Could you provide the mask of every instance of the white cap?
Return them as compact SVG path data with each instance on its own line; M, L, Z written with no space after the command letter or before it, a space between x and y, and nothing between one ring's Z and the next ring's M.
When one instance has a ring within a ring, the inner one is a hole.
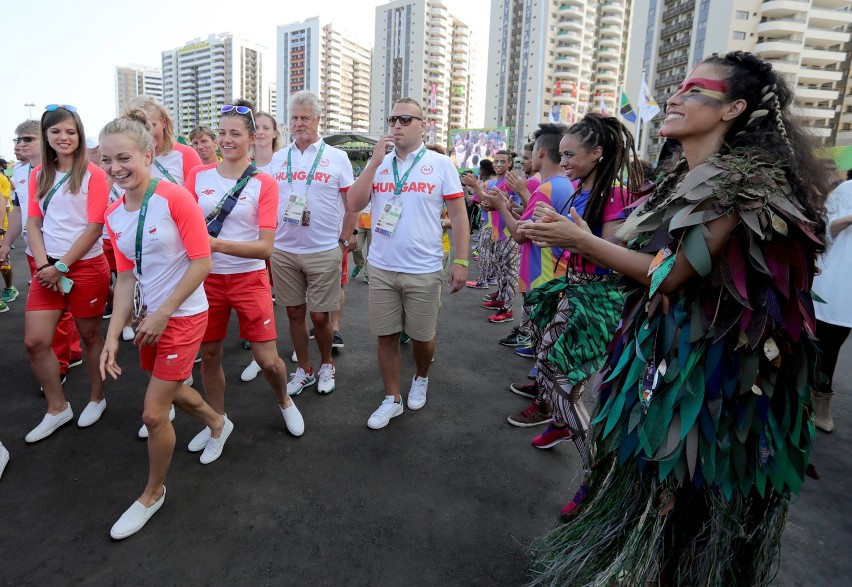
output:
M96 138L91 137L87 137L86 140L86 148L89 149L93 149L98 147L99 146L98 141Z

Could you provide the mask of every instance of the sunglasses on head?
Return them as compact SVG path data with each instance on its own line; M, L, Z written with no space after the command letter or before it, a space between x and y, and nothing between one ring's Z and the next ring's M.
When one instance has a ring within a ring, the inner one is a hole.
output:
M71 105L61 104L51 104L45 107L45 111L52 112L56 110L61 108L66 110L70 112L77 112L77 108Z
M28 136L22 136L24 137L20 137L13 139L13 144L18 144L22 142L26 143L30 143L35 141L38 137Z
M248 114L250 116L252 123L252 128L256 128L255 120L251 109L245 106L226 105L221 108L221 114L226 114L232 112L236 112L237 114L244 115Z
M423 119L419 117L411 115L403 115L399 116L390 116L386 119L389 126L394 126L398 120L402 126L409 126L415 118L422 121Z

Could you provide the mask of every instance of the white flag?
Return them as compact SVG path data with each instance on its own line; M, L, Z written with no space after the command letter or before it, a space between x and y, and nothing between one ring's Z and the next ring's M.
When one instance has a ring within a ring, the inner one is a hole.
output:
M611 113L604 100L602 96L600 99L600 112L602 116L607 117L611 116Z
M642 78L640 95L637 104L637 110L643 122L647 122L654 118L661 110L650 91L644 78L643 80Z

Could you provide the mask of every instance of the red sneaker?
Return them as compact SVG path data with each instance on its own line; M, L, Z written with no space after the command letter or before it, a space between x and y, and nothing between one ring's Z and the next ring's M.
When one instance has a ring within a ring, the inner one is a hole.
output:
M502 309L497 313L488 317L488 321L492 323L502 323L511 321L515 320L512 311L508 309Z
M484 302L482 303L482 307L491 310L498 310L498 311L503 309L503 302L495 299L490 301Z
M498 291L495 291L483 297L483 301L493 301L497 299Z
M466 287L478 289L488 289L488 283L485 281L474 280L470 280L465 283Z
M576 514L579 507L588 492L588 486L582 485L575 495L571 502L570 502L561 510L561 514L564 520L567 521Z
M570 440L571 436L571 433L567 426L557 427L551 423L543 433L535 437L532 441L532 445L537 448L544 449L549 449L564 441Z

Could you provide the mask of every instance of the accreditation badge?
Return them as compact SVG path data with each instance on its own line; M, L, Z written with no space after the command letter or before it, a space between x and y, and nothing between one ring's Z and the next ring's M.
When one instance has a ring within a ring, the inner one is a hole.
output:
M303 224L307 203L307 199L305 195L291 194L286 207L283 220L288 223L299 225Z

